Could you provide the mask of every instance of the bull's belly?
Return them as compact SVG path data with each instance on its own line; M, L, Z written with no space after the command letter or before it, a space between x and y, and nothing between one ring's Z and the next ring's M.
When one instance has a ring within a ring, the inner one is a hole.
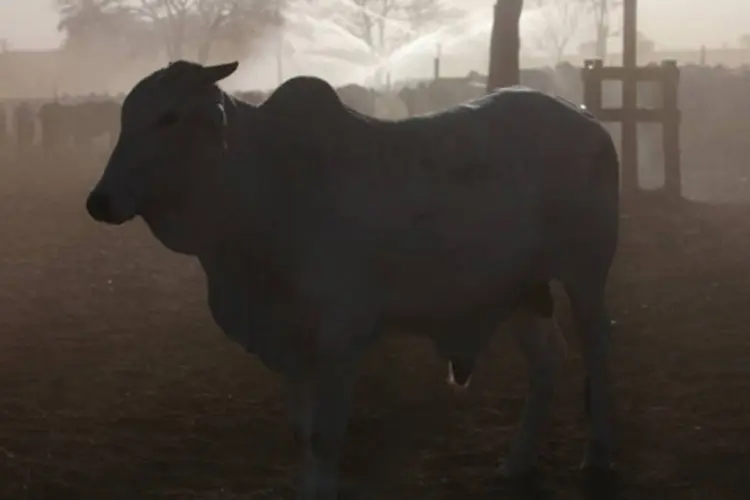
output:
M416 323L431 323L474 314L478 311L511 309L520 295L524 293L531 284L549 280L547 271L530 251L507 259L476 256L471 259L460 259L430 262L429 256L414 261L409 265L402 265L383 278L382 310L384 317Z
M473 371L475 363L499 325L515 311L527 291L534 283L534 276L518 269L507 273L465 272L440 276L404 273L388 292L384 306L379 333L389 336L416 336L428 338L440 357L449 362L452 368L451 374L458 384L465 384Z
M426 318L458 315L489 302L512 302L526 283L547 280L550 273L543 262L552 251L543 221L535 215L538 211L534 203L502 186L488 185L454 197L446 196L447 201L422 216L409 219L409 223L377 243L377 255L372 267L382 300L383 311L389 316Z

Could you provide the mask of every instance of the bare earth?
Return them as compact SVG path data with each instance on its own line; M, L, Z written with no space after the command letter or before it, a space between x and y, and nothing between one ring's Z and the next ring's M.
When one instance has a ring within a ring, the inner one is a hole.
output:
M0 499L288 499L294 458L291 429L285 420L281 382L230 341L212 324L205 301L203 276L194 261L163 250L140 222L115 229L98 226L84 214L84 198L100 167L60 165L3 165L1 192L0 387ZM618 327L612 337L619 436L619 498L641 500L750 499L750 207L709 207L686 203L669 207L651 200L625 211L621 246L610 287L610 306ZM469 393L456 394L445 385L446 368L426 341L413 338L386 339L372 354L363 372L346 448L345 476L364 499L506 499L516 495L495 482L495 467L519 418L526 390L526 374L515 344L500 334L483 358ZM579 464L584 444L581 362L564 298L558 310L571 347L559 390L556 411L544 445L541 498L581 499Z

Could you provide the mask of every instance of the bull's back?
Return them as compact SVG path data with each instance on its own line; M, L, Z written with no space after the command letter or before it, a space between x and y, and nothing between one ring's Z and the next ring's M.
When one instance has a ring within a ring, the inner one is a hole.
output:
M527 197L552 212L576 205L587 204L593 211L601 201L600 191L605 191L607 196L617 198L619 171L617 155L610 134L598 120L584 108L564 99L520 86L499 89L492 93L442 113L424 117L419 125L422 131L415 141L423 146L417 154L431 164L442 164L444 168L434 168L435 172L452 171L458 188L495 186L495 196Z
M339 205L363 210L362 218L372 223L397 224L402 220L440 212L462 212L469 218L477 218L473 211L483 214L494 210L501 222L510 220L522 210L530 210L544 206L553 211L556 204L568 203L586 194L590 181L616 183L617 165L596 165L593 158L612 145L608 132L585 110L573 104L533 90L520 87L499 90L492 94L445 111L399 121L347 119L337 133L345 140L330 162L331 168L339 170L332 177L337 185L333 189L342 199Z

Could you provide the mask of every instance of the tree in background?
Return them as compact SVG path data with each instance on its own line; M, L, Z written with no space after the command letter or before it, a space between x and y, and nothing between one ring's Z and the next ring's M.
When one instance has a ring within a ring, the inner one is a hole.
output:
M159 46L169 60L188 58L203 63L207 61L215 44L219 42L230 44L240 53L245 52L251 43L268 32L279 28L283 22L282 12L287 5L287 0L55 0L60 14L60 22L58 28L66 34L65 47L82 50L105 41L110 42L114 40L130 43L129 52L154 53L154 46Z
M110 50L124 49L126 45L132 44L134 40L142 40L142 37L133 37L133 30L137 25L137 19L124 9L122 0L54 0L60 17L57 28L66 35L62 48L74 51L83 51L90 52L104 45Z
M536 48L550 57L555 64L561 62L570 43L579 30L586 13L587 0L533 0L530 5L539 9L539 13L541 17L539 26L533 38Z
M637 33L637 47L638 55L646 55L653 54L656 48L656 43L642 32L639 30Z
M279 28L283 21L282 12L286 5L285 0L140 0L139 5L131 9L143 21L152 27L156 35L160 40L170 60L180 59L188 57L188 52L192 51L197 62L204 63L208 60L212 48L217 41L222 40L243 48L266 33Z
M739 37L738 41L739 47L746 50L750 50L750 34L744 34Z
M331 19L352 36L362 41L369 47L371 54L377 58L386 58L398 49L424 35L464 16L465 11L446 7L442 0L351 0L329 7Z
M542 9L543 22L544 26L540 30L537 42L538 48L542 50L558 61L574 37L584 30L585 21L589 21L593 26L593 41L584 42L579 45L578 52L587 57L595 57L601 59L606 59L608 52L608 43L611 38L621 34L621 28L615 24L617 20L616 14L620 12L623 4L623 0L535 0L531 5Z
M595 47L594 56L599 59L605 60L608 54L608 45L609 39L620 34L621 29L612 25L614 12L622 8L623 0L584 0L587 11L591 15L595 31L595 35L594 39Z
M389 70L387 62L401 49L421 38L439 30L443 32L455 26L451 21L465 17L465 11L446 7L442 0L289 0L285 15L286 23L298 38L307 41L290 45L295 53L341 61L357 66L367 66L373 84L385 84ZM340 42L322 46L316 37L334 35ZM438 44L434 42L433 47L439 52Z

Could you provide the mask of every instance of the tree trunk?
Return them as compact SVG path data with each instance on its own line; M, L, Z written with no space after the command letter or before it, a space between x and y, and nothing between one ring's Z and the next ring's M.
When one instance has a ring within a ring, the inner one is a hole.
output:
M196 62L203 65L207 64L208 60L210 56L210 52L212 45L212 39L205 40L199 47L197 54L197 58Z
M599 0L599 4L595 6L596 24L596 57L601 60L605 61L608 53L608 42L610 35L609 0Z
M606 61L608 53L609 27L607 24L602 24L597 27L596 50L596 57L601 60Z
M487 85L488 92L496 88L520 84L520 64L519 60L520 44L519 24L521 13L523 9L523 0L497 0L494 10L494 22L491 39L490 56L490 64Z

